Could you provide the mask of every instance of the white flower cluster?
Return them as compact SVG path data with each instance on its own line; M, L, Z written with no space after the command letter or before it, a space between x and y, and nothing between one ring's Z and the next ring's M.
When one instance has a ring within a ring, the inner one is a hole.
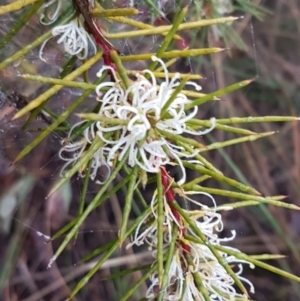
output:
M180 234L179 234L174 255L168 273L168 277L167 284L164 291L159 292L164 294L163 300L168 301L172 301L181 300L185 301L196 300L205 300L204 296L196 285L194 280L195 274L199 276L206 291L208 292L210 300L215 301L230 301L246 297L236 292L234 285L234 281L217 259L206 244L201 244L190 241L183 240ZM211 195L204 193L198 193L209 197L213 202L213 209L191 199L187 198L190 201L200 206L200 210L186 211L196 224L198 228L205 236L207 241L213 245L221 245L222 242L234 239L235 235L235 231L232 232L232 237L226 238L220 238L217 233L223 230L223 225L221 215L215 211L215 201ZM151 250L155 250L157 243L157 210L156 197L154 196L151 203L152 210L141 222L137 228L132 243L127 246L140 245L146 243L149 245ZM191 229L175 218L166 200L164 200L164 215L165 219L164 226L165 231L164 240L164 247L166 252L171 241L172 225L177 224L179 233L184 230L194 236L197 237ZM236 266L237 270L235 273L238 278L249 285L251 293L254 293L254 287L250 281L241 276L243 269L242 263L249 264L252 269L254 266L247 262L236 258L220 251L219 253L223 260L228 264ZM150 276L151 284L147 290L146 297L152 300L158 295L159 282L157 271ZM189 265L186 261L183 248L180 248L180 239L190 250L189 254L193 261L193 266ZM239 252L238 250L230 248L232 250Z
M185 181L185 171L181 159L183 157L187 158L195 156L197 150L192 154L186 151L183 147L178 145L174 142L170 141L160 134L159 130L163 130L176 135L181 135L185 133L196 135L203 135L211 131L215 126L215 118L211 119L212 123L211 127L203 131L195 131L187 126L187 121L195 117L198 111L197 105L189 113L185 109L185 105L192 102L184 94L178 93L173 101L167 109L165 116L161 115L162 109L168 101L173 93L174 89L179 85L179 73L169 80L168 71L163 61L153 56L151 60L160 62L165 74L165 79L159 86L153 73L148 70L143 70L144 75L136 74L137 79L126 90L121 84L114 70L109 66L105 66L98 72L97 76L101 76L105 70L109 70L115 81L102 83L97 86L96 91L98 98L101 103L101 107L98 113L99 117L103 117L103 121L98 121L92 124L90 128L85 131L83 140L80 143L80 148L75 142L65 146L63 151L72 152L76 152L67 164L70 164L76 161L83 152L82 146L86 143L90 144L96 133L105 144L101 159L103 161L105 152L107 165L112 166L115 159L121 160L127 152L129 152L128 165L132 167L137 165L146 172L154 173L159 172L161 166L169 164L177 164L181 167L182 173L182 179L178 182L182 185ZM201 87L192 82L187 82L188 85L193 85L198 91ZM108 119L121 121L122 123L109 123ZM146 73L150 77L150 81L145 77ZM105 137L110 133L110 138ZM107 91L102 94L103 90Z
M76 55L79 59L83 60L83 59L87 58L89 50L89 44L91 44L93 49L94 53L96 53L97 49L94 41L86 31L79 16L75 18L75 19L64 25L58 25L52 29L52 38L61 35L61 37L57 40L57 44L63 44L64 50L71 55ZM47 39L42 45L39 52L39 57L42 61L46 61L43 57L43 50L49 39Z
M64 25L58 25L52 29L52 37L43 42L39 52L39 57L42 61L47 62L43 57L43 51L45 46L49 40L53 37L61 36L57 41L57 44L62 44L65 52L71 55L75 55L81 60L87 58L90 44L95 54L97 50L96 45L93 39L85 29L81 20L81 16L78 16L72 20L68 23ZM49 25L53 23L57 20L62 4L62 0L50 0L41 6L43 11L40 17L40 23L44 25ZM89 4L92 8L94 5L94 1L89 0ZM56 4L54 11L51 9L55 2ZM47 8L51 12L46 13Z

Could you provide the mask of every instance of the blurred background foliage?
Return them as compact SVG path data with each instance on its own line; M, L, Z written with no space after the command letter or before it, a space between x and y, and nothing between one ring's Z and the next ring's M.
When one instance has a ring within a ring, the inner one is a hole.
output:
M117 195L89 217L76 240L48 271L47 264L60 240L48 243L36 231L51 235L76 215L82 183L81 179L75 179L49 198L44 198L59 176L60 163L57 156L63 134L55 133L17 164L11 164L21 149L36 136L39 130L47 126L42 118L37 118L25 132L21 130L24 120L9 121L20 105L44 91L48 86L26 81L18 76L23 73L57 76L68 58L61 54L53 41L45 52L48 64L40 63L37 48L23 58L0 71L0 243L0 291L0 300L24 300L28 301L47 300L63 300L80 277L91 268L92 263L77 265L79 259L108 240L116 237L125 195ZM175 41L172 48L181 49L188 45L192 48L209 46L227 48L223 53L195 58L178 60L171 70L201 74L204 78L200 83L205 93L213 91L244 79L255 78L254 83L244 89L226 96L219 101L205 105L199 117L208 118L214 116L219 118L274 115L300 116L299 98L300 94L300 3L296 0L240 0L233 1L230 14L245 17L229 26L225 25L214 28L184 31L180 33L184 40L183 45ZM300 206L300 162L299 123L250 124L245 126L255 132L278 131L276 135L250 143L241 144L208 153L207 158L227 176L249 184L265 195L288 195L287 201ZM250 254L274 253L286 255L285 259L272 263L300 276L300 212L260 205L252 208L243 208L224 213L225 235L232 229L237 229L237 238L230 244L244 252ZM74 300L118 300L131 284L140 278L140 271L130 276L102 282L105 277L137 262L144 264L151 261L151 255L146 252L137 256L129 250L119 250L114 259L110 260ZM247 271L247 276L257 289L252 299L263 301L300 300L300 286L269 272L257 268ZM136 19L159 25L172 23L176 11L188 1L162 0L158 1L142 0L133 3L140 12ZM12 40L4 44L0 52L1 61L34 40L47 30L39 22L39 16L35 14ZM162 38L148 36L124 41L112 41L123 54L133 53L154 52ZM220 16L210 2L193 0L187 17L188 21ZM51 100L50 106L57 113L61 113L80 93L79 89L64 89ZM27 8L0 17L0 38L4 37L10 29L26 12ZM127 30L124 26L99 19L99 24L109 32ZM222 141L231 137L230 133L218 132L202 138L205 141ZM88 188L88 200L92 197L99 187L91 182ZM127 7L132 1L114 1L114 7ZM206 186L227 188L209 179L204 182ZM111 1L100 1L104 7L111 7ZM131 300L139 300L144 296L142 292ZM218 197L217 203L231 201ZM135 69L146 68L141 64L136 64ZM99 69L99 65L89 72L93 74Z

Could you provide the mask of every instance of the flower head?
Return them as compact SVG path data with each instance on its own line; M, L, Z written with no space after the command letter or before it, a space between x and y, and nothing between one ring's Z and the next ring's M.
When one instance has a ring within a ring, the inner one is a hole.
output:
M96 74L100 77L106 69L112 74L113 81L99 84L95 90L98 95L98 99L101 103L101 107L98 113L99 117L105 117L105 120L96 122L97 134L105 144L107 151L107 162L112 167L114 159L121 160L127 152L129 152L128 165L132 167L137 165L146 172L157 173L161 167L170 164L177 164L181 167L182 173L182 179L178 182L182 185L185 181L185 171L181 158L187 158L195 156L197 149L192 153L188 152L180 145L164 136L160 131L165 131L175 135L189 134L196 135L202 135L207 133L215 128L215 119L212 119L212 124L211 128L201 131L196 131L188 126L188 121L196 116L198 109L196 106L190 111L186 110L184 106L192 102L182 93L178 93L162 115L162 111L174 92L174 90L179 84L180 75L176 74L172 79L169 78L168 71L163 61L154 56L151 59L160 63L165 73L165 79L159 86L155 77L154 73L149 70L145 70L141 73L136 74L136 80L132 82L127 89L124 88L113 68L105 66ZM193 82L187 82L187 85L193 85L198 91L202 88ZM112 123L110 124L107 118L120 120L120 124ZM108 133L112 134L107 138ZM150 80L145 77L149 76ZM101 92L106 89L105 93Z
M165 233L164 246L164 252L168 252L168 247L171 241L166 237L171 237L174 225L178 226L178 235L174 254L168 272L167 282L161 293L164 301L173 301L182 300L186 301L195 300L205 300L203 293L205 291L211 301L230 301L245 297L236 291L234 279L228 273L224 267L224 262L233 266L236 271L235 273L238 279L250 286L250 292L254 293L254 288L251 282L242 276L243 264L248 264L253 268L249 262L237 258L224 252L218 252L222 259L223 263L215 255L211 250L208 245L221 245L222 241L232 240L235 235L235 230L230 238L220 238L218 232L223 231L223 226L221 215L215 211L216 208L215 201L210 194L201 193L211 199L213 204L212 209L190 198L185 199L196 204L200 208L196 210L185 210L205 237L206 243L199 243L185 240L181 233L190 233L197 238L197 235L179 218L174 216L170 205L164 198L164 229ZM147 242L155 252L157 241L157 214L156 195L154 194L151 204L152 211L143 219L137 228L133 241L129 246L136 245L140 245ZM155 298L158 293L159 281L157 271L155 271L150 278L151 283L145 296L149 299ZM185 255L189 255L192 260L192 264L187 262ZM196 278L201 279L202 290L198 286ZM229 249L238 253L239 251L235 249L227 247ZM188 248L182 248L182 243L188 246ZM196 192L190 192L191 195Z
M103 142L105 151L99 151L103 159L109 166L113 166L115 160L122 160L127 152L128 158L127 162L130 167L138 166L146 172L153 173L159 172L162 166L171 165L179 165L183 176L177 183L184 184L186 177L185 169L181 158L192 158L198 153L197 148L192 152L187 150L175 140L164 137L164 131L174 135L190 134L195 135L203 135L213 130L216 124L215 119L211 119L212 126L204 131L192 129L187 122L195 117L198 111L197 105L189 112L184 107L192 102L186 95L181 92L173 95L175 89L179 84L179 73L170 79L167 68L162 60L153 55L152 60L160 63L165 73L165 77L162 83L158 85L155 74L149 70L145 70L141 73L136 74L136 80L131 82L126 90L113 68L105 65L97 74L99 78L107 69L110 73L113 81L101 83L96 87L97 99L102 104L98 113L100 121L93 123L88 131L93 133L89 139L93 139L94 134L99 136ZM73 162L77 160L82 143L91 142L85 137L84 141L69 145L68 151L74 151ZM60 39L66 41L68 47L74 46L73 42L68 42L67 37L70 29L67 25L61 32L65 31ZM187 85L191 85L200 90L200 86L188 80ZM76 53L76 46L71 52Z
M59 44L63 44L64 50L71 55L75 55L82 60L86 58L88 54L89 48L89 43L91 44L95 54L96 52L96 46L93 40L90 36L86 31L79 17L78 17L73 20L67 24L57 26L52 29L52 35L53 37L61 35L57 42ZM43 50L48 40L46 40L42 45L39 52L39 56L41 60L46 61L43 57Z

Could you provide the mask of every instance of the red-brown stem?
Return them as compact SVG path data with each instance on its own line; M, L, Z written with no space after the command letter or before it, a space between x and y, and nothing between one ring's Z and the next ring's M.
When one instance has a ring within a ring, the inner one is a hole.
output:
M90 15L90 10L93 9L92 2L91 2L87 0L73 0L73 4L79 15L80 13L83 17L85 22L84 22L86 30L93 36L95 40L97 45L103 50L103 54L104 64L111 67L116 71L116 67L113 61L111 60L110 55L111 50L115 50L117 51L114 47L104 36L101 29L97 24L94 18Z
M176 209L173 208L172 204L175 200L175 196L174 192L171 187L170 177L169 176L165 168L160 168L161 172L162 184L164 188L165 195L168 203L169 204L173 215L176 219L179 224L182 225L182 220L181 216ZM181 242L182 247L185 252L190 253L190 246L186 244L183 242ZM181 228L180 230L182 235L184 235L186 231L186 228Z
M110 51L114 49L116 49L111 45L98 33L100 32L101 33L102 31L100 27L95 21L92 17L92 22L94 25L93 29L92 27L91 29L87 23L85 23L85 24L87 31L94 37L96 44L102 48L103 52L103 56L104 64L111 67L115 70L117 70L115 65L113 61L111 60L110 55ZM97 31L95 29L96 27Z

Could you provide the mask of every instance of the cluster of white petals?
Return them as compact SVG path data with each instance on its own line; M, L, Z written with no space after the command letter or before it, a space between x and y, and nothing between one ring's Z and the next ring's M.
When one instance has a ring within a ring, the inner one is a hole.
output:
M114 82L109 82L101 83L96 89L101 106L99 113L99 117L114 118L124 121L124 125L109 125L107 120L96 122L97 132L101 139L106 143L106 147L111 150L108 151L107 161L110 166L114 159L122 160L127 151L129 152L128 164L132 167L137 165L147 172L155 173L159 171L160 167L169 164L179 164L181 168L183 176L179 183L184 183L185 179L185 171L182 164L181 157L188 158L193 157L197 151L192 154L188 152L182 147L164 137L158 130L163 130L176 135L181 135L185 133L196 135L203 135L211 131L215 126L215 119L212 119L212 124L211 128L201 131L195 131L187 126L187 122L191 119L195 117L198 111L197 105L189 112L185 111L185 106L191 102L183 93L178 93L174 100L166 110L166 114L162 116L162 110L164 106L170 98L174 90L179 84L180 75L176 74L172 79L169 79L168 71L163 61L154 56L151 59L160 63L164 71L165 75L164 81L159 86L153 72L144 69L143 74L136 74L136 81L132 82L128 88L124 89L114 71L111 67L103 67L97 75L100 77L104 71L109 70L114 78ZM115 132L118 131L119 135L115 138L106 139L105 134L109 132ZM202 88L193 82L187 82L187 85L193 85L198 91ZM106 93L102 94L101 90L106 90ZM150 80L145 77L148 75Z
M62 44L64 48L64 51L71 55L75 55L82 60L88 57L89 47L91 45L95 54L97 50L95 43L85 29L79 16L68 23L64 25L58 25L52 29L52 37L60 36L57 41L57 44ZM42 44L39 53L39 58L44 61L43 54L43 50L49 39Z
M237 293L235 287L235 283L233 279L219 262L215 256L206 245L190 242L191 252L191 257L193 258L194 266L189 272L192 276L195 273L199 275L202 281L204 288L209 292L210 300L227 301L236 300L236 298L246 298L241 294ZM223 261L235 267L235 275L242 281L248 284L251 293L254 293L254 286L249 280L241 276L243 269L243 264L248 264L252 269L254 266L248 262L240 260L233 256L229 256L225 253L219 252ZM230 250L234 250L236 252L240 252L236 249L230 248ZM188 294L194 294L192 288L190 293L186 292ZM201 294L197 288L198 294ZM187 298L182 300L191 300Z
M164 294L163 300L168 301L174 301L181 300L185 301L196 300L205 300L204 296L196 285L195 275L200 277L203 286L212 301L230 301L246 297L236 291L234 280L227 272L216 257L211 251L207 244L202 244L184 240L184 244L188 245L190 252L189 254L193 261L192 266L187 263L184 254L185 251L176 243L177 248L175 250L168 274L167 284L164 291L159 292ZM217 213L214 199L211 195L204 193L199 193L211 199L213 206L209 207L199 202L189 198L187 200L199 206L199 210L185 210L194 221L201 232L205 237L208 243L215 245L221 245L222 242L234 239L236 231L232 231L232 236L227 238L220 238L218 232L223 231L223 226L221 215ZM137 228L132 241L128 246L137 245L148 244L155 255L157 243L157 211L156 196L154 195L151 204L152 211L143 219ZM166 200L164 200L164 248L166 252L171 241L171 236L173 225L178 224L179 233L185 226L175 218ZM252 269L254 266L248 262L222 252L218 252L224 262L234 267L235 273L238 279L247 284L251 293L254 293L254 288L251 282L242 276L243 268L242 264L248 264ZM158 296L159 281L157 272L154 272L149 279L151 283L145 296L149 299L153 299ZM184 230L196 237L197 237L188 225ZM227 247L232 251L239 252L239 250Z
M97 134L104 143L104 149L101 153L101 161L112 167L114 160L122 160L128 151L128 165L132 167L137 165L146 172L155 173L159 172L160 168L168 164L181 166L182 178L178 183L183 184L186 178L185 169L182 162L182 158L193 158L198 151L196 148L193 153L188 152L181 146L166 138L160 132L161 130L176 135L188 134L197 135L204 135L214 129L216 122L214 118L211 119L211 127L202 131L197 131L187 126L187 122L196 116L198 109L197 105L188 113L184 106L192 102L182 93L178 93L171 104L166 109L166 114L162 115L162 109L172 95L174 90L179 84L179 73L170 79L168 75L168 71L163 61L153 55L152 60L160 62L165 74L164 80L159 86L153 72L144 69L143 74L136 74L136 78L126 90L119 80L114 70L108 66L103 66L96 76L101 77L107 69L111 74L113 81L100 83L96 90L101 107L98 114L101 121L94 122L83 134L83 138L78 142L71 142L64 147L60 154L68 165L76 162L82 154L87 145L88 146ZM191 85L200 91L201 87L192 82L187 82L187 85ZM74 153L70 154L71 158L62 156L62 152ZM149 75L150 81L144 76ZM109 119L114 120L110 124Z

